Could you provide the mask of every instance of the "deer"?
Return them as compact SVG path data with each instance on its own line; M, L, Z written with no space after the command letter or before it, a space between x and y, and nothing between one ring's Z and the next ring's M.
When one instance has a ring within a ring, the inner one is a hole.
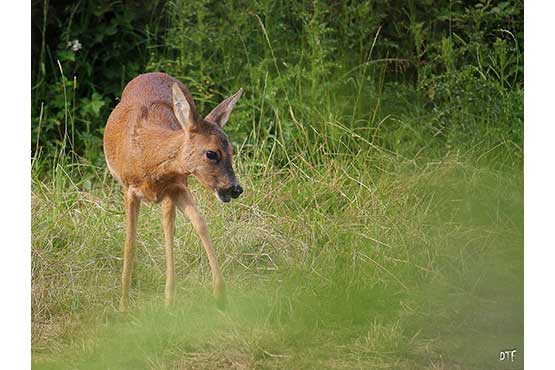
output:
M224 282L205 220L197 208L188 186L188 177L193 176L205 187L214 192L218 200L225 203L240 196L244 192L235 175L232 162L232 147L223 129L243 90L239 89L235 94L225 99L203 118L198 115L193 98L186 86L175 78L165 73L155 72L139 75L130 81L123 90L120 101L110 114L104 131L103 144L106 163L110 173L123 187L125 210L126 233L123 251L123 265L121 277L121 296L119 306L121 313L129 310L129 293L135 255L137 224L141 202L161 203L162 221L165 244L166 275L164 295L166 306L171 306L175 299L175 277L173 249L176 213L176 208L188 218L201 241L208 258L212 276L212 287L217 307L224 309L227 301Z

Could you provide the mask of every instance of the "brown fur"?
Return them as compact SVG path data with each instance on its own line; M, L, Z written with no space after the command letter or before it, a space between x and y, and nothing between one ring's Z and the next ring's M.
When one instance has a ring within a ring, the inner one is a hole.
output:
M225 302L224 285L204 220L195 206L187 185L187 178L191 175L196 176L203 185L219 194L222 189L235 189L239 187L232 168L232 150L222 129L242 91L225 100L203 119L198 117L192 96L183 84L171 76L161 73L147 73L134 78L124 89L120 103L113 110L108 120L104 135L104 148L106 160L111 173L124 188L126 217L126 236L122 277L122 291L120 310L126 310L128 306L128 296L134 257L137 219L141 200L158 203L162 202L164 232L166 240L166 256L167 268L165 296L167 304L172 304L174 297L173 237L176 207L190 219L206 250L213 275L214 293L220 304ZM218 153L218 161L209 160L207 151ZM237 197L242 190L232 197Z

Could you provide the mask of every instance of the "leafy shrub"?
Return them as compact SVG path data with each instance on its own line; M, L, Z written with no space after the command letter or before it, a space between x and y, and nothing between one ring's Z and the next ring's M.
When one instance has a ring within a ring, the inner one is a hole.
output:
M172 74L188 85L203 113L241 86L247 91L233 119L243 123L229 126L232 139L250 153L257 153L283 164L295 153L358 151L369 141L377 141L395 152L403 142L404 148L461 144L474 140L478 132L492 142L502 138L522 145L523 25L523 1L453 1L448 2L384 0L343 2L327 1L194 1L129 2L117 1L74 2L33 0L33 149L46 157L71 151L94 164L102 165L101 137L106 120L126 83L140 73L157 70Z

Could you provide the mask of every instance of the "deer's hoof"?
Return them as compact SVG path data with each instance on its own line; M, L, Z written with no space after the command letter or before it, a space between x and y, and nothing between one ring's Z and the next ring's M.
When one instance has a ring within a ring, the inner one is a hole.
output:
M217 309L224 312L227 306L227 300L225 295L222 296L216 297L216 305Z
M174 306L174 301L173 297L171 298L165 298L165 302L164 300L165 306L166 308L170 308Z
M215 298L216 302L216 305L219 310L224 311L227 305L227 298L225 286L222 280L220 279L215 281L213 290L213 294Z
M127 313L128 311L128 302L126 300L122 299L121 298L119 305L119 312L123 313Z
M221 288L214 291L214 295L216 303L216 307L221 311L225 311L227 304L227 296L223 287L219 287Z

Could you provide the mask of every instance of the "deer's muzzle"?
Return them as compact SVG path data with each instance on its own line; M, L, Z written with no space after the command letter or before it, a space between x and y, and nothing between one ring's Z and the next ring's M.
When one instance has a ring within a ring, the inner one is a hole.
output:
M232 186L227 188L219 188L216 190L216 194L218 199L223 202L228 202L232 199L231 198L235 199L239 197L243 192L243 188L238 184L236 184Z

